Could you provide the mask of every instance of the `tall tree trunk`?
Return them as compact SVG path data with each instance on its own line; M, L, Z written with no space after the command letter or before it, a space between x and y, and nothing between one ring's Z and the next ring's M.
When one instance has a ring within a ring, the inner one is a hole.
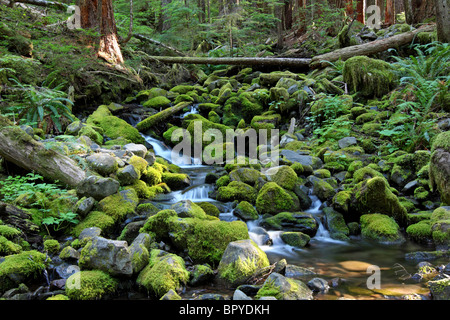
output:
M436 18L437 34L438 41L450 43L450 0L435 0Z
M356 8L357 14L357 21L361 22L363 25L365 22L365 11L366 9L365 0L357 0L357 4Z
M93 29L99 31L100 37L98 56L113 64L118 64L123 63L123 58L119 44L118 39L112 3L112 0L79 0L80 14L80 24L83 29Z
M423 22L425 19L429 18L434 17L436 13L435 8L435 0L404 0L405 13L406 23L413 25ZM447 8L448 11L448 5Z
M386 0L385 15L385 24L387 25L391 25L395 24L395 9L394 0Z

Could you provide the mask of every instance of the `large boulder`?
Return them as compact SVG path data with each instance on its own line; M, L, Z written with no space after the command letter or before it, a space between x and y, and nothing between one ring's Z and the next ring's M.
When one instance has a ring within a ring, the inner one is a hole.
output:
M432 145L432 153L429 170L430 182L433 188L434 189L438 190L441 196L441 200L445 205L450 205L450 131L446 131L438 135L435 139Z
M269 261L265 253L250 239L231 242L229 243L220 261L218 269L219 275L220 278L225 280L230 286L235 287L246 282L247 279L259 269L269 266Z
M274 230L292 231L301 232L306 234L312 238L316 233L318 228L318 224L314 217L310 213L300 212L282 212L273 216L265 217L262 222L262 226Z
M118 163L116 159L112 156L106 153L94 153L96 154L91 155L86 158L86 160L90 168L100 174L100 175L107 176L112 173L116 172L118 168Z
M378 214L368 214L362 215L360 219L361 227L361 234L363 239L364 239L382 244L399 244L404 242L405 240L402 234L398 225L393 218L383 214Z
M94 269L103 271L114 276L131 276L133 273L132 257L127 242L107 239L102 237L94 237L89 240L81 251L79 265L83 269Z
M110 195L115 194L119 190L120 184L117 180L110 178L104 178L97 176L92 175L88 177L81 181L76 190L79 197L92 197L98 201Z
M257 194L255 189L251 186L243 182L237 181L232 181L226 186L220 187L217 192L217 200L224 202L229 202L237 200L240 201L247 201L250 203L255 203L256 198Z
M272 214L276 214L285 211L295 211L300 209L300 203L297 197L294 192L289 192L281 187L275 182L267 182L260 190L256 199L256 208L258 213L262 214L267 213Z

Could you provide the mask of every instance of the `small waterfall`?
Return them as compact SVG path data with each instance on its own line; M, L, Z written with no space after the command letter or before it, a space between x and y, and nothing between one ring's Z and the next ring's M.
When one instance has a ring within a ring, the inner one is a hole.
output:
M215 201L209 197L209 192L213 190L215 188L211 185L199 185L201 186L197 186L191 187L186 190L178 192L174 195L174 201L189 200L194 202Z

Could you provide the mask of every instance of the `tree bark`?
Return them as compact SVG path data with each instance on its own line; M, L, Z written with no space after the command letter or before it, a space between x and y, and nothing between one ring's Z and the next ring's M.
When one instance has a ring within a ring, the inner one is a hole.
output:
M436 17L437 35L438 41L450 43L450 0L435 0Z
M390 26L391 25L395 24L395 9L394 0L386 0L385 15L385 24Z
M16 0L14 1L10 1L10 3L24 3L38 6L51 7L59 9L65 10L69 7L68 6L67 4L53 1L37 0Z
M176 105L172 107L166 109L143 120L136 125L136 128L141 132L149 130L149 129L154 127L161 123L168 118L181 111L186 107L187 107L191 104L188 102L181 102Z
M22 231L26 241L32 243L42 243L42 236L39 235L39 227L31 221L32 219L31 214L15 206L6 203L0 202L0 218L5 224L10 225Z
M434 30L435 26L433 25L425 25L415 30L404 33L387 38L359 45L352 46L344 48L325 54L313 57L311 63L310 67L324 67L328 65L326 61L333 62L340 59L344 61L354 56L363 55L370 55L387 50L387 49L407 44L411 42L418 33L423 32L429 32Z
M292 67L307 68L311 60L312 59L306 58L255 58L251 57L235 58L216 58L194 57L181 57L159 56L149 56L152 58L160 61L166 63L172 64L176 63L185 64L200 64L223 65L221 64L229 65L233 65L250 66L254 65L261 66L273 66Z
M435 0L404 0L405 13L406 23L413 25L423 22L425 19L433 17L436 13L435 8ZM448 5L447 8L448 11Z
M0 117L0 156L18 166L30 171L34 171L47 178L54 181L57 180L69 186L74 187L85 178L85 173L72 159L53 150L45 148L43 144L35 140L17 126L13 126L11 122L6 120L6 118Z

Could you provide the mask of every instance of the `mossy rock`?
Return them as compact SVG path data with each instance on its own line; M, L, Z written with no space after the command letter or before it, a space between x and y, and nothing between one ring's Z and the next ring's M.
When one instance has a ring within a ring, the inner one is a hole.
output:
M236 207L233 212L234 214L245 221L258 219L258 213L254 207L253 205L246 201L241 201Z
M318 227L318 223L311 214L303 212L281 212L273 216L265 216L261 226L276 230L300 232L304 233L311 237L312 237L316 234Z
M227 136L226 135L226 131L232 129L225 125L212 122L198 114L191 114L184 118L184 122L188 131L193 139L191 139L191 142L200 145L204 147L210 144L215 140L213 139L207 139L205 133L207 132L211 133L212 130L218 130L223 137Z
M336 211L332 207L327 207L323 209L324 214L325 213L327 229L329 230L331 238L338 240L349 240L348 236L349 236L350 232L348 227L345 222L344 217L342 214Z
M345 61L343 71L344 82L347 83L351 91L356 92L364 97L381 97L395 87L397 79L392 66L388 63L384 61L363 56L355 56Z
M220 213L220 211L218 207L213 204L209 202L198 202L200 203L195 203L201 208L202 208L204 212L208 215L216 217L219 217Z
M107 234L111 232L115 224L114 218L100 211L91 211L85 218L72 229L72 234L76 237L78 237L84 229L93 227L97 227L101 229L104 234Z
M120 137L124 138L138 144L145 144L145 139L140 135L138 130L129 124L124 120L112 115L111 111L110 111L106 105L101 105L89 116L86 123L102 128L106 136L111 139L116 139Z
M395 194L393 194L386 180L378 176L358 183L353 190L351 205L349 210L358 213L381 213L392 217L401 225L405 225L407 218L407 213L405 208L401 204L399 200Z
M298 199L294 199L295 194L291 194L274 182L267 182L260 190L256 199L256 207L257 211L261 214L267 213L272 214L276 214L285 211L294 211L300 209L296 207Z
M232 181L226 186L220 187L217 192L217 197L216 197L218 201L227 202L236 201L234 200L241 201L247 201L250 203L255 203L256 198L257 194L256 190L251 186L245 183L238 181Z
M109 196L101 200L98 204L100 209L106 214L112 217L114 221L121 221L128 214L134 213L139 201L138 195L134 189L129 189L123 190L115 194Z
M289 245L292 246L299 248L303 248L304 247L308 244L310 240L310 236L304 233L300 232L282 232L280 236L283 241L284 242Z
M171 105L171 101L167 98L164 96L158 96L150 99L143 104L144 107L148 107L153 108L157 110L162 109L160 108L164 109L170 106Z
M272 272L266 280L263 285L258 291L255 297L255 299L259 300L263 297L273 297L279 300L313 300L313 293L308 287L308 286L301 281L285 277L278 273Z
M324 179L319 179L314 182L313 187L313 194L323 201L330 199L335 195L337 191L335 189L331 184Z
M229 174L230 180L233 181L237 181L245 183L249 185L254 185L258 179L263 177L263 176L258 170L251 168L237 168L239 169L232 170Z
M431 222L428 220L424 220L417 223L412 224L407 227L406 232L409 238L418 243L424 244L428 244L432 242L432 235Z
M360 217L361 229L361 234L363 238L372 241L382 244L396 244L403 243L405 240L401 233L398 225L393 218L383 214L373 213L375 214L365 214Z
M189 280L189 273L186 269L184 260L180 257L174 254L167 253L163 253L159 250L154 249L150 253L151 257L150 262L139 274L136 283L146 289L158 298L160 298L169 291L172 290L176 292L181 290L184 285L186 285Z
M97 270L84 270L73 274L67 279L65 293L71 300L100 300L115 292L118 287L118 281L103 271Z
M438 134L433 140L431 152L432 152L429 169L430 184L433 190L437 190L440 194L442 202L447 205L450 205L450 173L449 160L448 162L450 151L450 131L449 131Z
M0 265L0 293L2 294L8 290L16 287L21 283L31 282L37 279L41 279L43 276L43 272L51 261L46 255L35 250L23 251L20 253L6 256Z
M269 266L269 261L266 254L250 239L244 239L246 240L241 240L230 242L224 252L218 267L218 274L220 278L225 280L229 286L235 287L243 283L258 270Z
M293 190L297 183L298 176L297 175L295 171L289 166L280 166L268 170L266 174L270 178L267 178L271 181L276 183L281 187L288 190Z

